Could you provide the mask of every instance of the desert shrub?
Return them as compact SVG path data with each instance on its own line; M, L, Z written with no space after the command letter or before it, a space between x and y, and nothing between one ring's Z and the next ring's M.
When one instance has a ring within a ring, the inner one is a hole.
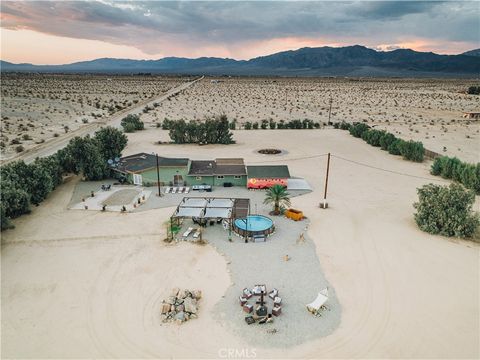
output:
M162 129L164 130L168 130L172 127L175 122L174 120L171 120L167 118L164 118L164 120L162 124Z
M381 145L380 141L383 136L384 136L386 132L385 131L373 130L363 131L361 138L369 144L376 147L380 147Z
M371 128L367 125L362 123L354 123L354 124L350 126L349 131L351 135L358 138L362 137L363 132L367 131Z
M416 162L422 162L424 158L424 155L425 151L422 143L421 142L417 142L410 140L411 141L406 141L400 140L399 147L400 153L404 159Z
M455 157L442 156L435 159L431 167L431 174L434 175L441 176L447 179L452 179L463 184L467 188L476 192L474 193L480 194L480 163L474 164L465 163Z
M416 190L420 200L413 205L417 212L414 215L415 220L420 229L432 234L437 234L450 237L452 236L465 238L473 236L480 222L478 215L471 210L475 200L475 192L465 189L462 185L453 183L448 186L444 186L428 184Z
M319 122L314 122L313 126L314 126L315 129L319 129L321 125Z
M272 119L270 119L269 122L269 128L272 129L276 129L276 125L277 125L275 121Z
M396 139L396 138L393 134L386 132L385 132L380 139L380 146L382 150L384 150L388 151L388 150L390 146Z
M18 153L23 152L25 150L24 147L25 146L19 145L15 147L15 151Z
M245 123L245 129L247 130L251 130L252 128L252 123L248 121Z
M140 119L139 115L130 114L121 120L121 125L124 129L125 132L133 132L139 130L143 130L144 128L144 124Z
M268 124L268 120L264 119L261 122L261 126L260 124L261 129L265 130L266 129L267 129L269 122Z
M476 95L480 95L480 86L470 86L467 91L468 94Z
M235 130L236 128L236 121L234 120L230 122L229 123L229 129L231 130Z
M403 141L400 139L396 139L389 145L388 150L389 154L395 155L399 155L401 154L400 149L400 145L401 145Z
M277 124L277 128L280 129L284 129L286 128L285 121L283 120L279 120L281 121Z
M259 126L258 122L254 122L252 125L252 127L255 131L256 130L260 127Z

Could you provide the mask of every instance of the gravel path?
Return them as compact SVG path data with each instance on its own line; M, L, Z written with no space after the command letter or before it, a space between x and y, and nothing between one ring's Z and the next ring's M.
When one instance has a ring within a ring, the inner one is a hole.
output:
M276 227L276 232L263 243L244 243L243 239L233 235L233 242L228 242L228 233L219 225L205 228L203 236L220 253L226 257L233 284L215 308L215 317L235 334L247 341L250 346L284 348L294 346L330 334L339 325L341 309L333 289L323 275L314 244L307 235L308 220L297 222L281 217L271 217ZM268 292L274 287L278 289L283 302L282 313L279 317L275 317L272 324L261 325L257 324L247 325L244 319L246 315L239 304L238 298L244 287L252 287L256 284L266 284ZM312 302L316 297L318 292L325 287L329 288L330 299L327 303L329 310L323 312L322 317L315 317L306 310L305 304ZM266 215L270 209L261 203L265 193L248 191L253 209L257 208L259 214ZM305 237L305 242L296 244L301 232ZM182 231L193 224L189 220L184 222ZM286 262L283 257L288 254L291 259ZM273 334L268 331L274 329L278 332Z

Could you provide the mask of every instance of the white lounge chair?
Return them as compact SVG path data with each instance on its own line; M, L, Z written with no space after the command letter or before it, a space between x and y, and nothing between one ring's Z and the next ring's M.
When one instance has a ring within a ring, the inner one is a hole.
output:
M186 187L185 189L185 193L189 193L190 191L190 187Z
M177 193L177 188L175 187L172 188L172 192L173 194Z
M326 302L328 299L328 288L324 289L318 293L317 298L311 303L306 305L308 311L314 314L316 314L320 309Z
M200 234L200 229L197 228L193 234L193 238L195 239L199 238Z
M171 187L166 187L165 192L167 194L171 192Z
M183 238L186 238L190 235L193 230L192 226L191 228L190 226L183 234Z
M179 193L183 193L184 191L184 187L180 187L178 191Z

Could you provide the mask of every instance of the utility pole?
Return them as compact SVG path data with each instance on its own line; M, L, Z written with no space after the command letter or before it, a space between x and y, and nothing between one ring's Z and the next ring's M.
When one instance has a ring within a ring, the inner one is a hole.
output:
M330 96L329 105L329 110L328 121L328 125L330 125L331 117L332 102L333 102L332 98Z
M321 203L320 206L321 208L326 209L328 206L328 204L326 200L327 196L328 181L329 175L329 171L330 159L331 155L332 154L328 153L327 163L326 176L325 182L324 197L322 205Z
M160 179L159 170L159 158L157 153L156 155L156 161L157 177L158 192L158 196L160 197L162 196L161 193Z

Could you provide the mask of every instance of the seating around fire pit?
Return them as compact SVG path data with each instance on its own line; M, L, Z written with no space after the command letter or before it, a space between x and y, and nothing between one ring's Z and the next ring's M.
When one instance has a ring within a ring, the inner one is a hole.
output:
M244 288L241 295L239 297L239 302L242 307L243 311L249 314L251 314L244 318L248 325L255 323L262 324L268 323L273 321L273 316L279 316L281 313L282 305L282 298L278 296L279 292L275 287L267 294L267 290L266 285L255 285L251 290L248 288ZM267 302L271 302L270 306Z

